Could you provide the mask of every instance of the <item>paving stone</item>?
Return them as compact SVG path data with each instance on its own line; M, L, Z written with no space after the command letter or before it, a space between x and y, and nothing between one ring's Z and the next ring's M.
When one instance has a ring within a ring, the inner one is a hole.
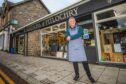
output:
M55 84L55 82L50 80L47 78L42 80L41 79L41 83L46 84Z
M64 76L58 74L54 74L54 75L48 77L49 79L55 82L56 82L64 78Z
M116 69L111 70L113 69L108 69L106 68L102 74L104 76L108 76L109 78L109 76L113 78L117 78L118 76L118 74L119 70L114 70Z
M71 74L66 77L62 79L62 80L73 84L77 82L73 80L73 76L74 78L73 74Z
M125 83L126 83L126 72L122 70L122 71L119 72L118 82Z
M28 77L27 81L31 84L45 84L41 82L32 77Z
M34 78L40 81L49 77L46 75L40 75L42 74L39 75L35 77Z
M79 81L87 84L91 84L91 83L86 74L82 77L81 77Z
M90 80L88 78L85 73L85 71L81 63L79 63L79 67L80 77L79 81L77 82L73 80L74 74L73 64L71 62L56 60L42 58L34 57L28 57L21 55L19 55L15 54L15 55L2 52L0 52L0 63L2 63L4 64L19 75L22 78L31 82L30 84L49 84L68 84L91 84ZM126 84L126 70L125 68L111 67L99 65L91 64L89 64L90 69L93 77L94 77L95 80L97 80L97 84ZM31 81L34 80L36 81Z
M34 77L38 76L36 75L37 74L32 73L28 74L29 76L34 78Z
M78 82L76 83L74 84L86 84L88 83Z
M72 73L73 72L65 71L60 71L56 73L59 74L63 76L66 76Z
M55 83L56 84L73 84L62 80Z
M34 73L34 74L39 75L43 75L47 73L47 71L39 70L35 72Z
M100 82L108 84L116 84L116 82L117 78L114 78L111 76L102 75L99 79L98 82Z
M15 73L25 80L27 80L28 76L29 75L25 75L27 74L20 72L22 71L17 71L19 72Z
M23 72L27 74L29 74L34 72L38 69L36 68L32 68L34 69L30 68L24 71Z

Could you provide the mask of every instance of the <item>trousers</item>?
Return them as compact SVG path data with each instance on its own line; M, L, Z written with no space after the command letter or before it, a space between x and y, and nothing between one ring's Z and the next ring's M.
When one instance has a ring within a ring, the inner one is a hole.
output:
M86 62L82 62L83 67L86 72L86 73L88 77L91 77L91 73L89 67L87 60ZM75 75L79 75L79 71L78 62L73 62L74 72L75 70Z

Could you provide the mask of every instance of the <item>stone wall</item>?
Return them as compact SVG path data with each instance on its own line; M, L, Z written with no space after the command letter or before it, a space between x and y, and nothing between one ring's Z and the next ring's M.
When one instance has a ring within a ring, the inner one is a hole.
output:
M19 22L19 26L18 27L24 26L25 25L38 19L48 14L48 11L47 10L39 0L31 0L33 1L26 2L18 5L12 8L10 12L12 12L12 18L14 18L18 20Z
M38 19L43 17L44 16L48 14L48 11L47 10L40 1L41 0L31 0L33 1L26 2L16 6L12 8L10 12L12 12L12 13L11 17L17 19L19 22L19 27L21 27L28 24L29 23L30 23ZM24 55L35 56L40 56L40 40L39 38L40 34L39 30L35 30L35 31L30 32L27 34L26 32L25 37L25 48L24 48L25 50Z
M29 32L28 35L28 50L27 51L29 52L27 52L29 56L40 56L40 50L41 52L40 43L40 30L34 30L36 31Z

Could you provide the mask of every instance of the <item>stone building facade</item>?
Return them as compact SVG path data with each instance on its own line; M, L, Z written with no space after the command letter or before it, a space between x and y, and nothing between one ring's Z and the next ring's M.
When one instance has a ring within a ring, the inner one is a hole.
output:
M50 13L49 11L41 0L26 0L16 3L11 3L8 1L4 2L5 6L4 4L3 10L4 8L3 15L1 15L5 17L0 21L3 23L2 26L3 30L2 30L3 32L6 28L8 30L6 34L9 36L7 36L8 40L7 39L8 43L6 44L11 44L8 47L8 48L11 53L11 48L16 48L16 50L15 51L20 54L29 55L34 55L35 51L38 46L34 46L33 45L37 45L35 44L40 41L36 40L36 35L40 34L39 33L39 31L36 31L28 33L23 36L19 35L16 36L15 40L13 40L10 38L10 34L15 31L24 26L31 23L40 18ZM15 41L15 45L12 46L12 42ZM29 46L33 46L32 48ZM33 48L34 47L35 48L33 51ZM4 12L5 10L7 12ZM22 41L24 42L21 42Z
M25 3L19 4L21 5L15 6L12 10L14 19L16 19L19 23L18 27L22 27L42 17L50 13L49 12L48 10L41 1L42 0L31 0ZM24 50L22 54L21 52L21 54L36 56L40 55L38 54L40 50L39 42L40 42L38 37L40 33L39 34L39 30L35 30L37 31L30 32L23 36L25 37L24 40L25 41L24 44ZM17 52L20 51L19 45L20 47L19 40L17 43L18 46L16 47L18 48Z
M36 56L40 56L40 50L41 52L40 43L40 30L34 30L36 31L29 32L28 35L28 50L27 54L29 55Z
M39 19L39 18L44 16L48 14L50 12L48 10L41 1L42 0L26 0L28 1L23 1L19 3L14 5L15 6L12 6L11 10L10 10L12 18L16 19L19 23L18 27L21 27L29 23L35 21L33 20Z

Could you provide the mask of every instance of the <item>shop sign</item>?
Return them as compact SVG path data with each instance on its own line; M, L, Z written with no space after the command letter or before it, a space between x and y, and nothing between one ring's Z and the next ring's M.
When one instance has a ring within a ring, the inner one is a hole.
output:
M53 24L57 22L62 21L69 18L71 16L77 16L78 14L78 7L74 8L68 11L66 11L57 15L47 19L39 23L37 23L28 27L28 28L25 29L28 31L30 31L35 29L42 28L49 25Z
M75 8L70 10L63 13L59 14L56 16L52 17L48 19L43 22L43 27L45 24L45 26L58 22L66 19L70 17L71 16L77 16L78 14L78 7Z

